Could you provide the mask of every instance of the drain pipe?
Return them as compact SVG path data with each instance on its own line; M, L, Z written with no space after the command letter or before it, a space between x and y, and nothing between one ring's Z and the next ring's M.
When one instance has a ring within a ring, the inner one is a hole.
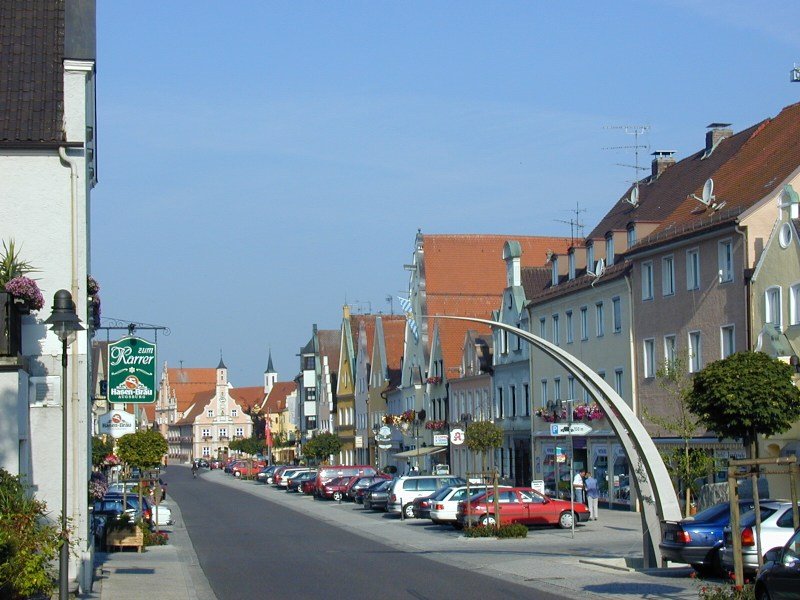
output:
M68 156L66 152L66 147L62 146L57 150L62 161L68 165L70 169L70 184L71 199L70 204L71 216L71 292L74 298L78 298L77 263L77 212L76 208L77 196L78 166L77 160Z
M752 336L751 329L753 321L753 316L751 313L751 295L750 291L751 283L750 278L745 279L745 274L749 269L749 256L746 233L740 229L740 223L736 222L733 229L740 235L743 242L743 252L744 256L743 265L743 277L745 300L745 320L746 350L752 350Z

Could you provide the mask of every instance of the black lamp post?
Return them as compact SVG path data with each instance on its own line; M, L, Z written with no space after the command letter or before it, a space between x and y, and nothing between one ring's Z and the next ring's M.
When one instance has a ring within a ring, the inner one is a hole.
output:
M66 290L60 290L55 293L51 315L45 322L62 342L62 450L61 529L62 543L59 560L59 600L68 600L68 574L69 548L67 532L67 432L68 427L67 404L67 372L68 360L67 347L74 339L76 332L84 330L76 313L75 305L70 292Z

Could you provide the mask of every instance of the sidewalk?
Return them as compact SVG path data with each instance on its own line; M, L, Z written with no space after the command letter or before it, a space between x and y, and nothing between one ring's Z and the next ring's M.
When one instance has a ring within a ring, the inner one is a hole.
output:
M151 546L139 553L131 551L105 553L97 552L95 556L96 576L93 593L84 597L96 600L139 600L149 595L160 600L216 600L197 559L177 504L169 500L163 503L172 511L174 525L161 529L169 533L169 543L164 546Z

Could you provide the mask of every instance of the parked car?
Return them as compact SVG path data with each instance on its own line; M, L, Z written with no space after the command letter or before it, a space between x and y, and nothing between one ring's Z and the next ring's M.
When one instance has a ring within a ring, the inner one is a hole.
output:
M278 487L284 472L292 468L292 466L280 466L273 471L271 479L272 479L271 484L276 487Z
M330 481L323 486L323 490L321 496L322 498L331 499L338 501L342 500L347 487L355 476L345 476L341 477L338 477Z
M307 472L308 469L301 467L292 467L285 470L280 474L280 478L275 482L275 485L280 488L286 488L289 480L293 477L302 473Z
M520 523L527 525L556 525L562 528L570 528L573 524L573 516L579 522L589 520L589 513L587 507L581 503L572 504L568 501L552 499L530 488L517 487L499 490L499 520L500 524ZM498 519L495 513L494 492L491 488L465 501L459 502L457 513L458 522L464 525L494 525Z
M800 530L798 528L783 547L770 549L765 556L765 565L759 570L755 583L755 595L757 599L782 600L797 599L800 595Z
M313 481L316 477L316 470L305 470L297 473L289 478L288 477L286 492L300 492L300 485L305 481Z
M389 495L388 512L400 514L402 508L405 518L413 518L413 507L412 503L415 498L429 495L445 486L467 484L463 478L450 476L408 476L393 480L393 485Z
M689 564L698 572L704 574L723 573L720 552L723 545L723 530L730 522L730 502L717 504L681 521L662 521L662 539L659 546L662 557L671 562ZM753 509L755 502L751 499L739 501L740 512L744 513Z
M214 469L218 469L222 468L223 464L222 460L216 459L213 460L209 461L209 468L213 470Z
M360 491L365 490L373 484L378 481L391 479L391 477L385 474L380 473L373 476L356 477L352 479L350 484L345 493L346 498L352 501L356 501Z
M134 493L138 485L138 482L127 481L129 482L119 482L110 484L107 489L106 493L117 493L122 494L126 489L128 494Z
M149 500L146 496L142 496L142 505L140 509L138 494L131 494L125 495L118 493L107 493L103 498L103 501L110 501L117 500L121 502L124 500L128 502L127 506L135 508L136 512L136 519L140 518L150 525L152 525L152 506Z
M260 483L272 483L271 477L273 473L277 467L276 465L270 465L262 468L256 476L256 481Z
M367 465L337 465L335 466L324 466L319 468L315 484L315 497L324 497L323 489L325 484L335 478L347 476L349 477L374 475L378 472L371 466Z
M386 480L374 484L368 488L364 495L363 506L365 510L382 510L386 513L390 489L392 485L392 480Z
M411 511L414 518L423 519L430 519L430 513L431 503L433 499L441 490L438 490L432 494L415 498L412 502L412 507Z
M311 495L315 494L316 476L315 477L301 482L300 485L299 491L305 495Z
M442 524L447 523L459 528L461 528L457 518L458 503L465 500L469 497L473 497L477 495L485 492L488 486L481 484L472 485L468 486L449 486L441 490L435 495L431 504L430 513L431 520L436 524ZM510 486L501 486L499 487L507 490Z
M783 501L765 501L760 503L761 519L760 535L762 552L766 553L770 549L784 546L794 532L792 509L792 503ZM747 573L755 573L759 570L755 520L755 510L742 514L740 522L740 532L742 547L743 570ZM721 552L722 565L725 570L733 570L734 560L731 529L729 525L724 531L724 546Z
M236 477L255 477L265 465L265 463L257 461L250 461L246 460L236 464L232 470L232 474Z

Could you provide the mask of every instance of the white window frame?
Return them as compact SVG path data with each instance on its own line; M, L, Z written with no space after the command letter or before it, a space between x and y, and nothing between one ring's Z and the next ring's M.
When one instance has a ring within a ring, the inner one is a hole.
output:
M700 289L700 257L699 248L693 248L686 251L686 261L687 289L688 291Z
M733 264L734 260L733 253L733 243L731 239L726 239L718 241L718 256L719 278L719 283L729 283L734 281L734 271Z
M662 295L666 297L675 295L675 263L673 255L669 255L662 258Z
M664 360L665 366L670 369L674 367L675 362L677 358L677 336L674 334L668 334L664 336Z
M231 417L238 417L238 409L234 409L236 408L232 409L231 410Z
M726 358L736 352L735 341L735 324L728 324L720 327L720 355L721 359Z
M546 336L546 317L540 317L539 322L540 325L539 330L539 336L543 339L547 339Z
M205 428L201 429L201 437L211 437L211 432L210 428Z
M697 330L688 332L688 348L689 370L690 373L695 373L702 370L702 336L701 331Z
M654 296L653 261L646 261L641 264L642 301L652 300Z
M568 310L565 314L566 314L566 341L568 345L574 342L574 335L573 314L572 310Z
M559 318L559 314L552 314L552 341L554 345L560 345L560 337Z
M592 243L588 243L586 248L587 254L587 268L593 271L595 264L595 259L594 246L593 241Z
M207 418L213 418L214 414L214 411L212 410L207 410Z
M608 235L605 239L606 255L606 265L611 267L614 263L615 252L614 245L614 237L613 233Z
M790 287L789 296L789 325L791 326L800 324L800 283L796 283Z
M613 331L615 333L620 333L622 330L622 312L621 299L618 295L612 298Z
M584 341L588 340L588 306L584 306L580 308L580 317L581 321L580 325L581 329L581 340Z
M205 445L202 449L202 456L204 457L208 457L211 455L210 448L211 447L205 447Z
M552 266L552 280L551 282L553 286L557 286L559 282L559 278L558 257L554 255L551 260Z
M555 377L554 380L554 400L558 401L562 399L561 394L561 378L559 377Z
M604 317L604 301L597 301L595 307L596 305L596 337L603 337L605 332Z
M569 374L567 381L567 400L575 400L575 380L573 376Z
M782 290L781 286L771 286L765 290L764 297L765 303L764 322L775 325L777 329L782 330ZM775 304L771 303L771 298L774 298Z
M643 340L643 369L645 378L651 378L655 377L655 338L647 338Z
M630 225L627 229L627 238L628 250L635 245L637 240L636 236L636 232L635 225Z

